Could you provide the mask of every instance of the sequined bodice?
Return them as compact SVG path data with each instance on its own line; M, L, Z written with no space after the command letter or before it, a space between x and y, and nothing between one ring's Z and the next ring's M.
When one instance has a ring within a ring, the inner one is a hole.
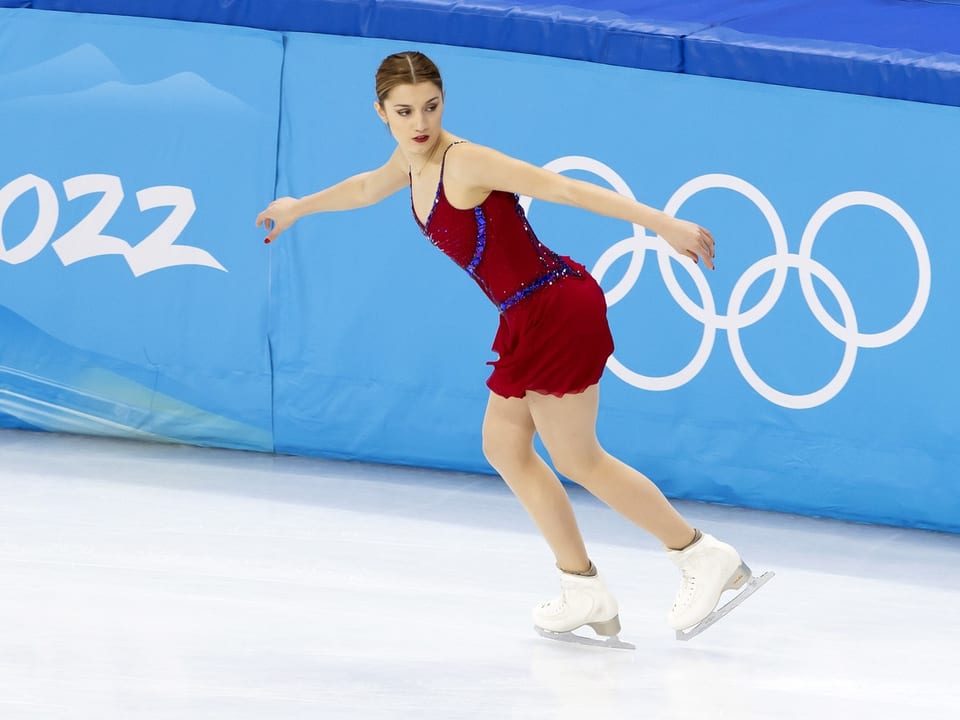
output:
M430 241L470 275L500 311L504 312L535 292L567 276L580 276L579 271L541 243L528 223L517 196L507 192L493 191L480 206L468 209L457 209L447 201L443 188L443 163L432 209L424 225L413 212L422 232Z

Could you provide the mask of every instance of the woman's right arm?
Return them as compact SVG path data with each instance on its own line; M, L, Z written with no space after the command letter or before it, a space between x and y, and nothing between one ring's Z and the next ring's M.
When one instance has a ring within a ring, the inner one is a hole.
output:
M316 193L299 198L286 197L276 199L257 216L256 223L269 231L264 241L269 243L301 218L314 213L348 210L372 205L386 198L409 184L409 178L400 153L396 150L384 165L374 170L355 175Z

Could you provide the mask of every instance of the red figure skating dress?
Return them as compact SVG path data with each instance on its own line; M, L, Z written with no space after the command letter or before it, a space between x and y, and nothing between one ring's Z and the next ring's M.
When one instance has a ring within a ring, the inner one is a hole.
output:
M598 382L614 346L606 316L607 307L601 288L584 267L569 258L557 255L540 242L528 223L516 195L500 191L491 192L479 207L458 210L448 203L443 190L443 170L448 149L444 153L436 196L425 225L413 214L425 236L472 277L500 312L500 324L492 348L499 356L486 386L502 397L522 397L528 391L559 396L579 392Z

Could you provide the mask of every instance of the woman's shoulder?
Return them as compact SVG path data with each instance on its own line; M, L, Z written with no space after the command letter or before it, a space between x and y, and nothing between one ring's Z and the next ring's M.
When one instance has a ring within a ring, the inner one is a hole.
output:
M477 143L465 141L448 147L448 154L445 160L446 173L443 177L449 177L458 183L468 187L482 189L488 191L497 189L515 192L513 185L513 175L526 165L522 162L493 148Z
M463 146L472 144L469 140L454 135L448 134L443 140L443 156L451 155L454 151Z
M470 176L477 168L494 161L499 157L503 157L503 154L488 146L451 135L444 151L445 161L448 171L460 176Z

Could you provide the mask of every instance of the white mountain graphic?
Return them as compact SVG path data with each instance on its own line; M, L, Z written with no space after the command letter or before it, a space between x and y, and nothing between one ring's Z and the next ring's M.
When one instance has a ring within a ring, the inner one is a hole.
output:
M0 104L9 108L21 107L25 109L48 106L63 109L73 105L155 111L168 111L173 107L185 110L191 107L216 112L257 112L254 108L233 94L215 86L199 74L192 72L180 72L152 82L138 83L128 81L118 67L95 45L83 44L48 60L8 73L0 73Z

